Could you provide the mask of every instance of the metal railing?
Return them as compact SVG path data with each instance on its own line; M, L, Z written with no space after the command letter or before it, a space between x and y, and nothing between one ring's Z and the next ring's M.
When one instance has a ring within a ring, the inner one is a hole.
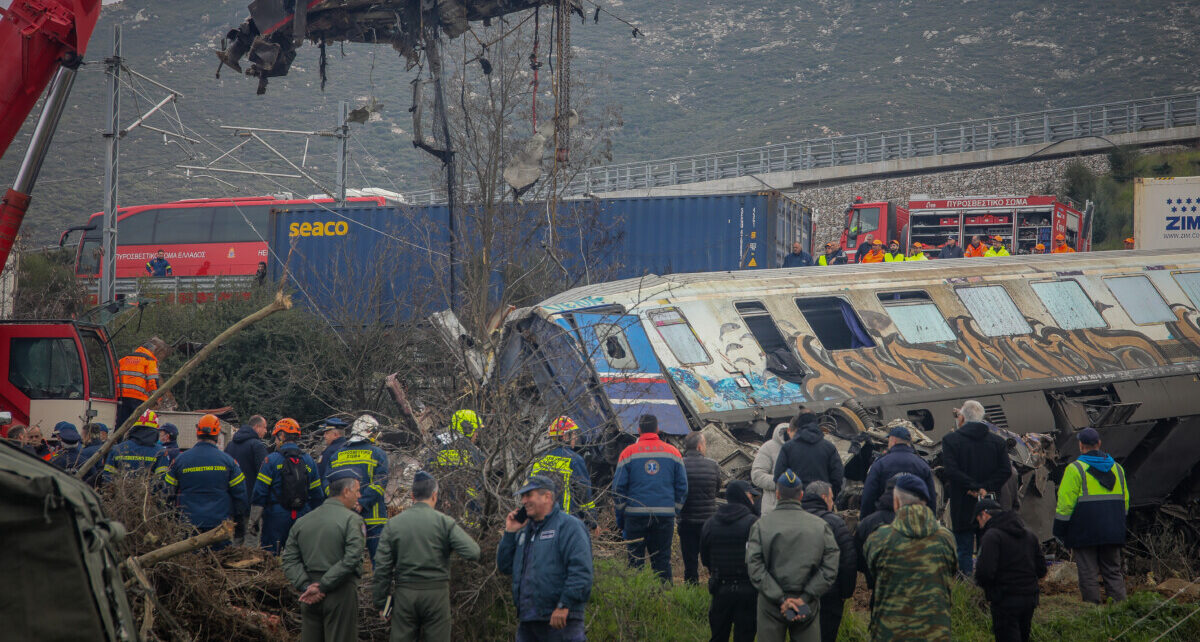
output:
M725 152L602 166L588 169L566 189L569 195L664 187L777 172L809 170L1029 145L1048 144L1092 136L1104 136L1200 125L1200 92L1178 95L1050 110L1008 116L835 137L825 137ZM404 194L414 204L444 202L444 193L438 190L425 190Z
M117 278L115 284L116 294L137 297L145 296L154 297L166 296L169 301L194 302L203 302L211 300L224 300L251 290L254 286L255 280L254 276L236 275L225 275L221 276L199 276L191 277L175 276L167 277ZM96 290L96 280L89 280L87 291L94 294Z

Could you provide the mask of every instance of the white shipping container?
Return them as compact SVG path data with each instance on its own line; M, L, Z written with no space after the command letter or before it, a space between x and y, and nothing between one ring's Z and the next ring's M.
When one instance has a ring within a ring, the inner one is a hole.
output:
M1136 249L1200 248L1200 176L1170 178L1135 178L1134 191L1134 236Z

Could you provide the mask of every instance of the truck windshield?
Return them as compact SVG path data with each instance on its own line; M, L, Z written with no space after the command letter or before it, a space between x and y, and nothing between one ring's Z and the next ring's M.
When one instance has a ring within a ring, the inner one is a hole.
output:
M98 334L91 330L81 330L81 336L83 343L90 386L90 397L109 398L116 398L112 374L113 366L110 353Z
M30 399L82 399L84 390L84 381L76 342L70 338L13 338L10 345L10 382Z
M851 214L850 225L848 235L848 247L852 248L858 244L857 237L861 234L873 232L879 229L880 215L880 207L866 207L855 209Z
M76 273L80 275L90 276L98 273L100 269L100 239L96 236L85 236L80 243L78 254L78 259Z

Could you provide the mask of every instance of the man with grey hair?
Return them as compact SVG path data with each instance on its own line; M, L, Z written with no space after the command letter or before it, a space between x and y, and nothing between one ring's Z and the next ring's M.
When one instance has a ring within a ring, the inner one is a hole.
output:
M761 498L761 514L765 515L774 510L776 504L775 493L776 489L774 471L777 458L782 447L791 437L788 423L782 422L775 427L771 438L763 443L759 448L752 463L751 472L751 482L763 491Z
M946 435L942 441L942 461L946 479L952 529L956 541L959 570L969 578L973 571L973 557L976 546L978 529L973 517L977 500L997 494L1012 473L1005 440L993 432L984 421L984 407L976 400L967 400L954 413L958 429Z
M824 520L833 531L839 550L839 556L837 577L835 582L820 600L820 633L822 642L835 642L842 619L845 600L853 596L857 578L857 558L855 541L844 520L834 512L834 495L830 483L822 481L813 481L806 486L801 504L806 511Z
M481 549L454 520L434 508L438 498L438 484L436 478L424 471L417 471L411 490L413 505L388 521L381 534L373 571L373 605L385 620L390 616L385 610L388 598L392 596L391 637L392 642L423 639L429 642L448 642L451 638L451 606L449 588L451 551L468 560L478 560Z
M687 496L679 515L678 531L684 568L684 579L686 583L697 585L699 577L699 559L701 534L704 524L716 511L716 501L721 479L721 470L717 463L706 456L706 441L702 432L694 431L686 436L684 442L683 462L687 481Z

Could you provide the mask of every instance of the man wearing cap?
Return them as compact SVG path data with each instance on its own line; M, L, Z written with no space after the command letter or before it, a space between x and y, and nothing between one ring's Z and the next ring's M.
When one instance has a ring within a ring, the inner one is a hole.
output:
M84 424L81 434L83 445L80 454L79 465L89 460L100 449L107 439L108 433L107 425L99 422ZM95 485L99 479L104 466L97 464L88 471L83 480L90 484Z
M952 235L947 237L944 245L939 253L938 258L963 258L964 256L963 248L959 245L955 236Z
M578 642L585 640L584 610L589 599L593 580L591 540L582 521L560 509L556 500L554 482L545 476L533 475L517 493L528 517L523 521L518 520L519 511L511 511L506 517L504 534L497 548L496 563L500 573L512 576L513 599L519 622L516 638L519 642L561 641Z
M716 503L722 475L719 465L707 456L706 440L702 432L693 431L686 436L684 442L683 462L687 481L687 496L679 515L678 530L681 554L684 565L684 581L690 584L699 584L699 553L701 533L705 523L716 511Z
M816 263L820 266L838 265L847 263L847 258L844 252L832 242L827 242L824 246L824 253L818 257Z
M942 463L946 481L952 530L958 547L958 569L969 578L973 571L973 557L978 533L974 518L975 502L989 495L997 495L1012 473L1012 466L1007 453L1007 445L1004 439L993 432L984 420L985 412L979 401L969 400L954 412L957 429L942 438Z
M897 240L892 240L884 254L884 262L904 262L906 259L905 254L901 249L900 242Z
M252 415L247 423L239 428L225 448L225 452L234 458L245 476L246 491L248 498L252 495L260 467L268 454L267 446L263 441L267 431L267 421L262 415ZM245 543L247 518L246 514L234 515L235 523L234 541L237 546Z
M170 463L163 477L170 503L178 506L189 522L201 531L209 530L247 510L247 498L245 492L244 475L233 458L218 448L217 441L221 428L218 417L206 413L196 424L197 443Z
M379 423L370 415L361 415L350 427L350 437L343 442L340 438L332 443L322 456L327 466L326 481L335 471L348 469L354 471L361 482L359 501L360 511L367 528L367 547L373 561L377 549L378 539L387 520L387 508L384 495L389 473L389 464L385 453L372 443Z
M825 439L824 433L818 424L817 415L807 408L801 407L789 423L790 440L784 444L776 461L774 473L777 479L785 470L791 469L807 481L824 481L831 484L835 497L840 493L844 480L844 467L836 448L833 443Z
M728 642L732 629L735 642L752 642L756 632L756 608L757 592L750 582L746 560L746 547L752 525L759 519L755 507L755 498L760 492L744 480L733 480L727 485L725 493L726 501L703 525L700 541L700 560L709 571L708 589L712 597L709 612L711 641Z
M157 475L164 473L169 462L165 450L158 446L158 426L157 413L148 409L133 425L127 435L126 439L115 445L110 451L101 478L107 483L116 473L151 472Z
M810 255L804 251L801 243L797 241L792 244L791 253L785 256L782 265L783 268L796 267L807 267L812 265L812 261Z
M329 472L329 461L331 457L346 441L346 430L348 423L339 417L331 417L322 421L317 428L325 446L318 461L319 470L323 483ZM264 419L263 424L263 435L266 430L266 423Z
M805 510L825 521L832 530L839 548L838 571L835 583L820 600L820 633L822 642L835 642L842 619L845 600L853 596L857 579L857 565L855 541L844 520L834 512L834 496L830 484L822 481L813 481L807 485L801 503Z
M585 461L574 449L577 443L580 430L576 422L566 416L560 416L553 421L548 430L549 438L557 444L555 448L536 461L532 467L532 474L545 475L558 483L561 508L568 513L575 515L585 522L589 529L595 529L597 524L594 512L595 505L592 498L592 489L589 471Z
M1135 237L1129 237L1124 240L1124 247L1123 249L1127 250L1131 250L1135 249Z
M358 617L357 584L362 572L365 543L365 526L357 511L360 485L357 474L351 469L341 468L328 475L328 496L321 506L298 519L290 531L281 561L286 578L301 594L302 642L340 642L358 639Z
M436 510L438 487L436 479L424 470L415 474L411 491L414 504L388 521L383 530L373 569L373 606L383 617L388 598L392 596L391 641L398 642L422 639L428 642L448 642L451 638L451 606L449 588L451 552L456 552L465 559L472 561L480 559L480 547L452 518Z
M1081 455L1065 469L1059 485L1053 533L1072 553L1078 568L1080 591L1084 602L1101 603L1101 595L1097 575L1103 577L1105 592L1113 601L1123 601L1127 595L1121 568L1121 552L1126 536L1126 520L1130 497L1123 468L1109 454L1102 452L1099 432L1090 426L1077 434Z
M1029 642L1032 617L1038 603L1039 581L1048 572L1038 537L1027 528L1016 512L1003 510L999 503L985 499L976 505L976 520L982 532L979 554L975 570L975 582L983 589L991 608L993 634L998 642Z
M991 236L991 247L988 248L984 255L986 257L1002 257L1011 256L1003 244L1003 238L999 236Z
M869 233L862 236L863 239L857 247L855 257L857 263L863 263L862 259L872 248L875 243L875 240L872 234ZM880 240L879 245L883 244Z
M881 263L885 261L885 254L882 241L878 239L871 241L870 249L864 254L857 255L856 259L858 263Z
M977 258L984 257L988 248L982 244L982 241L980 237L976 235L971 237L970 242L964 250L964 256L967 258Z
M860 507L860 518L864 518L877 510L885 507L877 505L886 482L898 473L911 473L918 476L930 490L930 506L935 509L937 505L933 475L928 463L916 453L911 443L914 427L910 421L903 419L895 419L887 425L888 435L888 451L872 463L864 482ZM890 503L885 508L891 508Z
M871 640L951 640L951 589L956 568L954 536L940 524L926 503L929 499L928 490L923 481L911 474L901 474L896 478L893 505L897 517L889 524L879 527L866 541L864 549L868 567L875 580L870 625Z
M1065 253L1073 253L1076 251L1066 243L1066 237L1062 234L1055 235L1055 245L1051 252L1052 254Z
M831 527L822 519L805 511L801 504L804 495L802 479L789 468L778 477L776 484L777 504L775 510L764 516L751 527L746 549L746 558L750 580L758 591L757 606L757 634L759 642L781 642L789 637L792 641L817 642L821 639L819 620L820 598L833 586L838 574L839 547Z
M639 418L639 440L622 451L613 477L612 490L617 527L628 544L629 564L640 568L648 555L653 569L664 582L671 583L671 570L670 559L675 519L685 503L688 492L687 477L680 452L659 438L657 416L646 414Z
M272 553L279 553L287 540L290 529L299 518L320 506L324 499L317 465L310 455L301 451L298 443L301 433L299 423L290 418L283 418L276 423L272 433L275 438L276 450L265 458L256 476L250 501L251 505L248 524L251 535L247 544L255 546L253 533L260 533L259 544ZM255 527L261 519L261 530Z
M1041 243L1037 243L1034 247L1032 254L1045 254L1046 250L1045 245Z
M86 460L82 459L81 436L73 424L64 421L55 425L55 433L62 445L58 452L51 458L50 463L61 469L72 473Z
M909 254L905 259L905 261L924 261L929 259L924 253L925 244L918 242L913 242L911 248L910 246Z
M174 460L180 453L180 448L177 441L178 433L178 429L173 423L164 423L159 426L158 432L159 436L158 445L162 447L166 452L169 459Z

